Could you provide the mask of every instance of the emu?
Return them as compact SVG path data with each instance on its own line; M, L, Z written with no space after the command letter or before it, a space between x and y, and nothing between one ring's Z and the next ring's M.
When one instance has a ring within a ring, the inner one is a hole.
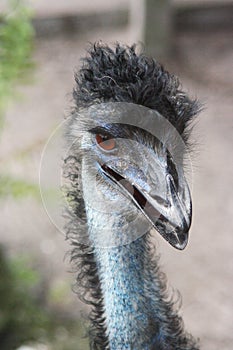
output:
M72 242L72 259L77 270L77 291L80 299L91 306L89 317L90 325L89 329L90 349L95 350L197 350L199 347L196 340L184 330L183 321L168 293L164 274L160 271L156 249L151 239L154 229L159 233L175 248L184 249L187 244L192 212L190 192L184 174L185 152L189 147L190 124L200 110L198 100L189 98L181 89L178 78L170 74L155 60L146 56L143 52L137 52L136 46L126 46L117 44L112 48L103 44L94 44L90 48L81 68L75 76L76 84L73 92L74 104L66 131L66 138L69 151L64 163L64 176L67 180L66 194L67 198L69 218L66 225L67 238Z

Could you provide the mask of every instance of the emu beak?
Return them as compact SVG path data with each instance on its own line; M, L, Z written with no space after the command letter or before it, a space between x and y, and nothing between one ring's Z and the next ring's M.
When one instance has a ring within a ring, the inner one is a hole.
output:
M188 242L188 235L191 224L192 212L192 206L189 188L186 181L183 179L183 188L177 189L172 177L169 173L166 177L167 189L167 193L165 198L158 195L158 190L155 196L153 194L143 191L143 194L147 201L144 208L142 210L150 221L155 229L174 247L182 251L186 246Z
M182 186L177 187L171 175L169 174L165 174L165 179L164 186L161 187L166 187L166 190L155 185L153 182L147 183L144 185L135 183L135 176L133 181L131 181L130 176L125 177L122 175L111 166L103 165L102 168L103 172L113 181L119 185L131 198L135 204L142 212L150 222L155 229L160 233L162 237L174 247L182 251L186 246L188 242L188 235L191 223L192 211L192 206L190 193L188 185L184 177L182 180Z

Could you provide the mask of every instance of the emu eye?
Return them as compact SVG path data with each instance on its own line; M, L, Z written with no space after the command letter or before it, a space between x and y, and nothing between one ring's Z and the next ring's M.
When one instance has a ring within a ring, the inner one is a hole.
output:
M116 143L115 139L111 136L102 135L100 134L96 134L96 142L99 146L101 148L106 151L110 151L114 149L116 147Z

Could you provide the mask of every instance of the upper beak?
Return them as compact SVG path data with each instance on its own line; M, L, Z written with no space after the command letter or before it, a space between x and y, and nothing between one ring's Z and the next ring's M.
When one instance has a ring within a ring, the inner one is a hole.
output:
M192 211L191 197L188 185L183 176L182 185L177 188L171 174L163 174L163 178L165 179L163 186L159 186L150 181L146 183L144 187L142 183L139 184L135 183L135 177L133 182L128 173L126 178L111 166L103 165L102 168L105 174L126 191L133 201L151 223L154 228L174 247L182 251L186 247L188 240L188 235L191 223ZM134 175L136 170L135 168Z

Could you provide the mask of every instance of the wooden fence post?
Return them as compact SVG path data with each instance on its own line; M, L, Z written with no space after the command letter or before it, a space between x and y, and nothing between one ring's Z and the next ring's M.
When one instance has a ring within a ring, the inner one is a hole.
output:
M141 42L145 45L145 49L147 54L154 57L158 59L162 59L168 55L171 48L172 20L172 11L171 7L170 0L131 0L130 20L131 28L131 41Z

